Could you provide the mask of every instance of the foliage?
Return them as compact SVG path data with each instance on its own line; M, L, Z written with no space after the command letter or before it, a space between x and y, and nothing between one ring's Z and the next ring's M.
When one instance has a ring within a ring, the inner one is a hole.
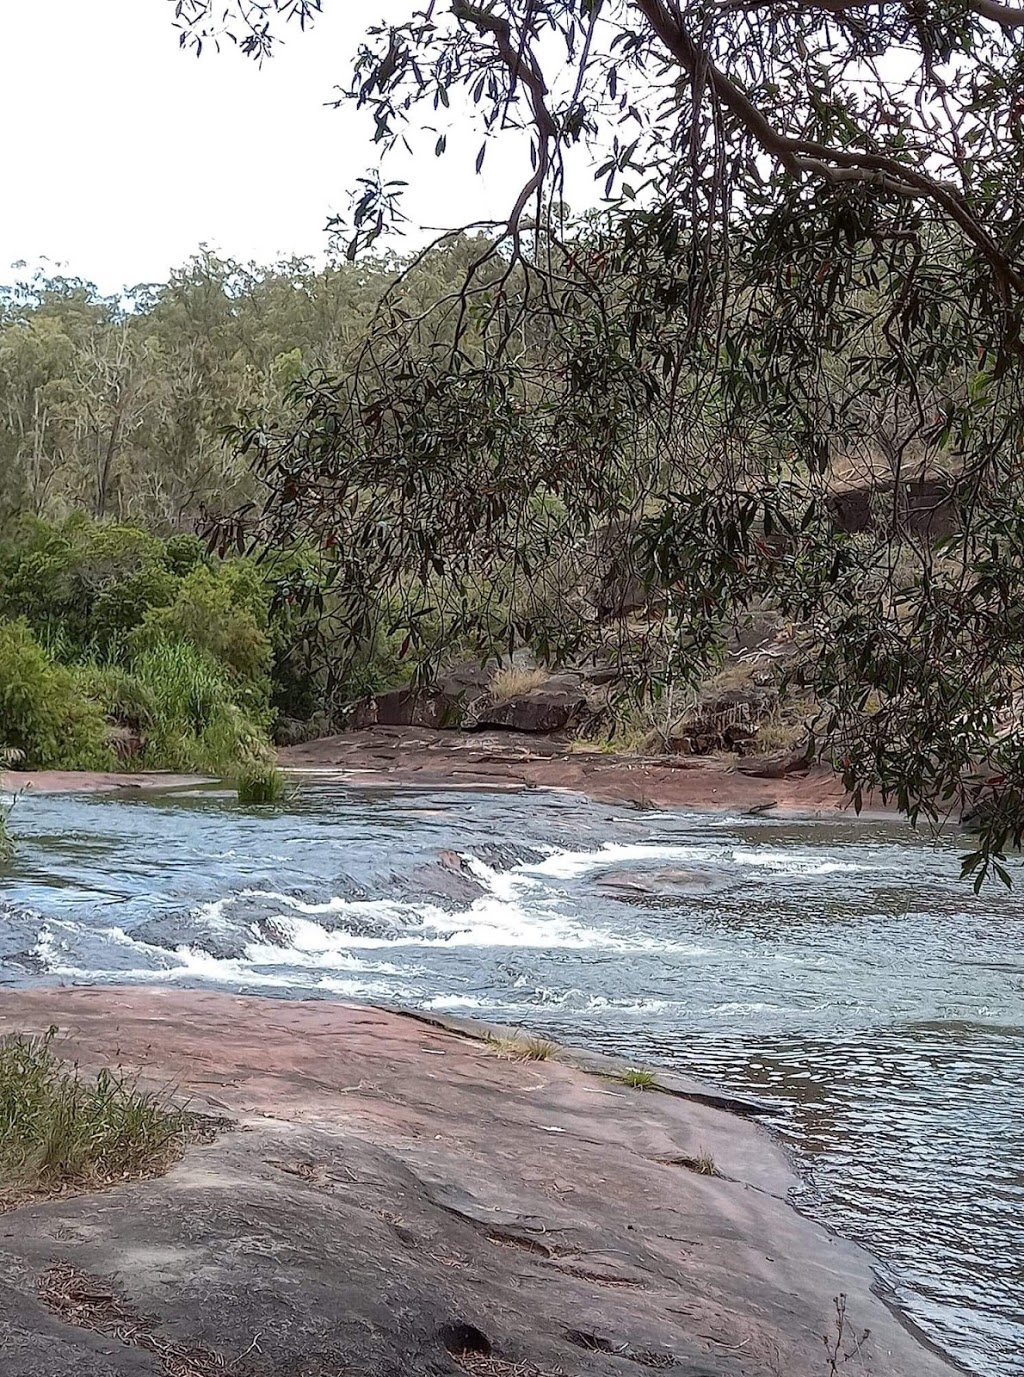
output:
M229 675L212 657L187 642L159 642L137 656L133 662L134 682L139 698L152 702L153 708L149 725L145 761L147 766L228 774L241 762L266 756L269 752L264 730L241 709L235 699Z
M104 742L120 731L118 764L231 773L240 765L269 757L272 587L254 563L242 559L210 560L195 537L179 536L165 540L131 526L96 522L78 515L56 525L26 517L12 523L0 549L0 744L19 751L28 768L112 768L116 761ZM14 619L20 605L28 614Z
M10 819L17 798L11 801L0 799L0 868L9 866L14 857L15 851L15 845L10 826Z
M139 1090L132 1080L105 1070L91 1081L59 1060L55 1040L55 1028L43 1037L6 1037L0 1040L0 1202L22 1193L60 1190L142 1175L162 1167L183 1146L189 1126L188 1117L154 1095Z
M287 780L281 771L269 765L251 767L239 775L236 783L238 802L243 805L253 805L278 803L287 798L289 790Z
M24 620L0 624L0 735L3 745L19 751L27 768L106 769L113 761L106 747L103 716L95 704L80 697L72 674L65 668L52 664Z
M239 696L253 708L265 707L269 692L269 670L271 647L266 628L268 615L266 590L249 565L238 562L219 566L216 571L200 564L177 583L172 602L148 608L130 642L137 653L145 654L157 647L179 644L189 646L222 668L237 686Z
M417 312L397 274L345 372L311 375L295 392L300 414L291 424L252 426L239 438L266 492L263 538L299 537L318 546L339 583L363 588L398 578L428 588L451 641L483 634L472 585L528 581L537 564L570 561L590 533L613 522L624 529L635 568L665 592L665 617L653 635L670 681L693 682L717 661L725 622L757 604L805 627L803 676L823 710L817 749L840 770L858 806L872 788L919 821L975 809L980 845L966 865L979 879L1024 837L1024 709L1022 705L1024 498L1018 457L1024 441L1024 165L1017 93L1024 64L1024 10L1000 0L968 0L956 6L799 0L489 0L423 16L411 2L367 33L342 91L372 118L375 150L448 151L445 110L479 125L478 172L494 140L528 144L531 172L453 290ZM315 21L315 0L227 4L190 0L176 6L183 43L230 37L260 59L272 53L283 23ZM401 217L403 183L374 168L356 188L346 228L353 260ZM564 213L565 166L582 150L597 162L606 210L574 225ZM853 539L834 514L852 474L885 515ZM504 606L509 641L532 638L511 604ZM413 646L420 634L417 598L403 618ZM538 492L564 516L538 522ZM593 628L572 626L581 649Z

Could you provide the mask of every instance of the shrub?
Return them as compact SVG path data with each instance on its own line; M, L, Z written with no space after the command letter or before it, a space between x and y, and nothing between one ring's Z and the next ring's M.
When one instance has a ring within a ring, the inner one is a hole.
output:
M97 704L109 722L126 727L143 734L151 730L156 720L156 702L153 694L145 682L132 672L116 664L100 664L94 660L71 668L72 677L82 695Z
M54 652L53 658L69 661L99 645L105 651L120 644L150 606L169 603L178 580L164 562L164 544L157 537L132 526L99 524L78 513L57 527L33 518L21 518L7 531L0 563L0 616L25 617L41 640Z
M0 744L21 751L27 768L110 769L114 764L105 742L106 726L101 708L78 692L73 675L67 669L52 664L25 621L0 623Z
M123 653L130 634L143 623L150 609L166 607L174 601L181 581L161 565L153 564L108 584L95 599L90 610L87 630L89 644L109 656Z
M238 802L243 805L269 804L281 802L287 798L289 791L288 783L283 773L273 766L254 766L240 773L236 782Z
M269 758L270 749L262 721L252 719L233 701L233 688L225 672L205 653L185 642L159 643L136 659L133 666L135 677L153 705L145 763L171 769L208 771L216 774L229 773L241 763L261 763Z
M240 562L236 565L221 565L216 572L200 564L180 584L173 602L168 607L150 608L132 637L133 650L146 652L167 643L184 643L223 667L234 682L243 703L254 709L269 703L271 646L266 628L268 596L249 567Z
M205 562L207 558L207 552L203 541L193 534L183 533L168 538L164 544L163 559L168 571L182 578L191 572L196 566Z

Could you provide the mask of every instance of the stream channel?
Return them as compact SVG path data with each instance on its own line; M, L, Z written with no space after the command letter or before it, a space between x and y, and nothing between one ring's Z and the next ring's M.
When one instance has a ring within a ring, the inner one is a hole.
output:
M370 1000L510 1023L643 1064L662 1064L770 1102L773 1121L804 1169L801 1207L876 1253L880 1285L929 1338L979 1377L1024 1375L1024 866L1014 861L1015 890L992 886L977 897L959 877L958 838L932 842L896 822L792 822L721 815L640 811L557 793L369 789L314 778L285 807L244 809L224 790L22 797L11 819L18 855L0 887L0 988L54 982L177 982L271 995Z

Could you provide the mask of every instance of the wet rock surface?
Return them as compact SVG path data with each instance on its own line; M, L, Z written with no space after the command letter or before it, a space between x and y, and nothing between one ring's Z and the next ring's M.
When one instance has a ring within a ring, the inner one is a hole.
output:
M785 1198L793 1179L781 1151L760 1128L681 1095L635 1091L561 1061L514 1061L455 1031L369 1008L140 988L32 991L4 996L0 1032L60 1026L70 1032L69 1052L91 1066L120 1062L156 1084L174 1083L200 1108L235 1122L209 1145L192 1147L165 1178L27 1206L0 1216L0 1369L6 1377L103 1377L228 1372L253 1377L407 1377L417 1374L626 1374L658 1369L698 1377L819 1377L828 1370L823 1337L835 1332L834 1296L847 1294L847 1346L868 1329L854 1369L865 1377L939 1377L952 1369L915 1341L872 1293L868 1256L797 1215ZM689 1164L709 1159L719 1175L703 1175Z

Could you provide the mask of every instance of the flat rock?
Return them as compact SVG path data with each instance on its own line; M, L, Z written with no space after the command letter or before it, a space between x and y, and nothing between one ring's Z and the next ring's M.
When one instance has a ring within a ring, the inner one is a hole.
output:
M86 1065L123 1064L236 1122L207 1146L194 1145L164 1178L25 1206L0 1216L0 1369L6 1377L114 1377L229 1372L238 1377L450 1377L461 1372L544 1377L668 1371L691 1377L823 1377L823 1336L834 1330L834 1297L844 1292L851 1332L871 1331L857 1355L858 1377L949 1377L951 1369L907 1332L872 1291L871 1258L796 1213L786 1199L793 1179L783 1152L761 1128L705 1105L614 1085L561 1060L511 1063L477 1041L400 1015L325 1002L273 1001L163 988L85 989L8 992L0 1012L0 1033L60 1025L69 1032L68 1052ZM708 1153L721 1176L699 1175L685 1164ZM158 1355L192 1355L177 1366Z

